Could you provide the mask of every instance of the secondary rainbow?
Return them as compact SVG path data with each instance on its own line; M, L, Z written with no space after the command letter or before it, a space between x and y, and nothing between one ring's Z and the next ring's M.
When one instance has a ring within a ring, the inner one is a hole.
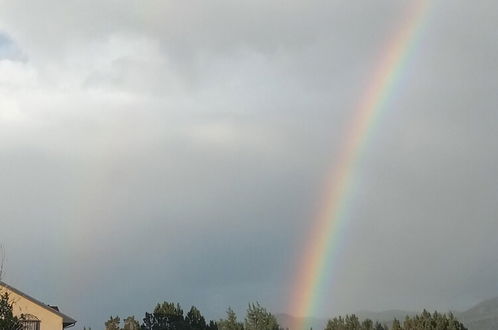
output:
M396 86L408 59L413 52L419 36L428 15L429 0L414 0L402 20L403 24L397 31L385 48L378 66L369 85L359 103L350 126L345 137L341 151L326 179L325 188L321 203L303 254L299 260L296 278L292 284L291 296L289 309L293 315L301 317L314 315L323 300L321 294L330 294L323 289L330 284L335 260L338 252L341 233L344 226L348 211L348 200L353 196L354 177L359 161L375 126ZM308 327L303 318L298 320L290 330L306 330Z

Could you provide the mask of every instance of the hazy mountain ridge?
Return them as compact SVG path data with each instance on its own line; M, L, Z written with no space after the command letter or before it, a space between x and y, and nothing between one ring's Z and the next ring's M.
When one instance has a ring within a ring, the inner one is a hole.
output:
M470 330L494 330L498 329L498 297L483 301L463 312L454 312L455 316ZM355 313L360 319L368 318L374 321L378 321L390 325L393 319L395 318L402 321L407 315L411 316L416 314L416 312L405 311L401 310L388 310L379 312L363 311ZM297 318L287 314L277 314L276 316L281 327L291 329L291 325L303 318ZM312 318L307 318L309 326L315 329L324 329L328 319Z
M303 321L303 319L306 319L306 324L308 324L311 328L316 329L324 329L326 325L327 321L327 319L314 318L303 318L295 317L291 315L283 313L275 315L280 326L281 327L285 329L289 328L290 330L292 325L297 323L299 321Z
M470 330L491 330L498 329L498 297L486 300L463 312L455 313L458 319L462 321Z
M412 316L416 314L416 312L412 312L401 310L394 309L390 310L377 312L367 311L361 311L355 314L361 319L370 319L374 321L378 321L381 323L385 323L389 324L393 319L404 320L407 315Z

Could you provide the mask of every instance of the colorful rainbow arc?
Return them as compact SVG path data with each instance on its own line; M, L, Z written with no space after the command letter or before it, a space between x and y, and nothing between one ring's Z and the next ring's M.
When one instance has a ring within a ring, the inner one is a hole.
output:
M299 261L299 267L296 280L292 284L292 293L290 310L293 315L300 316L312 316L322 300L323 289L330 281L330 271L338 245L339 234L347 213L347 201L352 192L354 174L369 137L381 113L393 92L412 50L416 45L417 40L428 12L429 0L414 0L413 4L404 20L404 25L389 43L385 49L385 54L373 77L372 81L360 102L350 127L347 131L346 142L334 167L327 177L322 203L315 221L303 255ZM304 319L300 319L290 330L304 330L308 327Z

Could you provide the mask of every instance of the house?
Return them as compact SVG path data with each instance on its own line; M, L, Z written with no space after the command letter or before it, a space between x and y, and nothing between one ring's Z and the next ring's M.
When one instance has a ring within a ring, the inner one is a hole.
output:
M8 293L10 299L13 304L13 312L15 316L23 316L23 320L24 330L61 330L75 325L76 321L72 318L60 312L57 306L51 306L43 303L36 299L1 281L0 282L0 294Z

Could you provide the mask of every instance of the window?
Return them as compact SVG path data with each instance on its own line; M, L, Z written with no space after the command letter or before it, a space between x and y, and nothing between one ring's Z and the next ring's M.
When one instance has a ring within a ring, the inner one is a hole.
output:
M36 316L29 314L23 314L21 318L22 328L24 330L40 330L40 321Z

